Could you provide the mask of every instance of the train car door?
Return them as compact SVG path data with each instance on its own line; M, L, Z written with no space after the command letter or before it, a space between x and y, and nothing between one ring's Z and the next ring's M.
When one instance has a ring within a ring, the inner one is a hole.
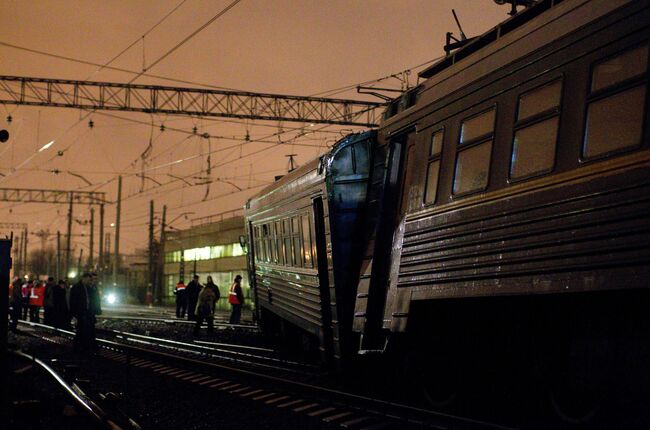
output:
M413 127L391 139L389 149L384 187L382 209L376 237L373 259L372 279L369 287L366 321L361 349L379 349L382 337L380 333L383 322L384 309L388 284L394 231L399 219L400 214L405 212L408 202L408 192L404 192L406 184L410 186L410 179L412 175L408 166L414 162L415 138L416 134Z
M334 353L332 318L332 309L330 287L330 277L325 233L324 214L324 210L322 197L313 198L313 232L315 235L315 258L318 271L319 292L320 294L322 323L320 343L324 356L323 358L325 363L331 363Z

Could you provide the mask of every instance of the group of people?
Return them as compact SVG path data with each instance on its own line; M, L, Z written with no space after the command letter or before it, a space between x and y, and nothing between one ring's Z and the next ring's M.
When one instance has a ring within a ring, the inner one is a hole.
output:
M221 296L218 286L214 283L212 277L208 276L205 286L200 284L198 275L194 275L192 280L186 286L181 280L176 286L174 293L176 296L176 314L177 318L184 318L186 311L188 320L196 322L193 334L198 335L201 326L204 320L208 323L208 333L212 333L214 325L214 315L217 303ZM242 277L238 274L229 288L228 301L232 308L229 322L232 324L239 324L241 319L241 310L244 303L244 298L241 283Z
M25 282L16 276L10 285L9 296L10 330L16 331L19 319L27 320L27 312L31 322L40 323L40 310L44 307L44 324L62 329L72 329L71 320L75 317L76 325L75 350L82 352L87 352L95 349L95 316L101 313L101 303L97 285L97 274L84 273L79 282L69 287L66 281L60 279L58 283L51 277L44 283L38 280L26 280Z
M71 317L68 304L69 287L63 279L57 283L51 276L46 282L31 279L25 281L15 276L9 288L9 298L10 330L17 330L18 319L27 320L28 313L30 322L40 323L40 310L44 307L44 324L63 329L69 329Z

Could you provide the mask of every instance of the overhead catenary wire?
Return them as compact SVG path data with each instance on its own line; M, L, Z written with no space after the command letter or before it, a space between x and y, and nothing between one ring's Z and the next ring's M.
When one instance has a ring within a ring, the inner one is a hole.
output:
M233 0L230 4L220 11L206 22L181 41L174 46L153 62L140 73L139 73L130 80L129 83L133 82L143 75L147 71L154 67L190 40L195 36L206 28L211 24L224 15L242 1L240 0Z
M103 65L101 66L94 72L88 77L85 80L89 79L94 75L100 72L119 58L125 53L148 35L159 26L170 16L180 8L188 0L183 0L178 4L170 11L158 21L144 33L116 55L109 60Z

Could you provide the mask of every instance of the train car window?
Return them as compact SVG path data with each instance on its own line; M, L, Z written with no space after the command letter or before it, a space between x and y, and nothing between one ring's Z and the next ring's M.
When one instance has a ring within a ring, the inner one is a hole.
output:
M270 238L271 260L274 264L277 264L278 260L277 243L277 236L276 232L275 223L271 223L270 226L270 231L271 235Z
M297 217L293 217L292 216L291 221L292 234L295 234L300 232L299 218Z
M520 96L517 118L517 121L522 121L550 110L554 110L558 108L560 104L561 90L562 85L561 81L556 81L552 83L528 92Z
M367 140L360 143L354 145L354 149L355 173L360 174L368 174L370 169L369 150L369 144Z
M495 114L496 110L491 108L490 110L467 120L463 121L461 128L461 144L471 141L478 138L492 133L494 129Z
M283 249L284 255L285 265L289 266L293 265L292 260L292 244L291 237L285 235L284 240L284 245Z
M438 130L432 134L430 150L429 156L432 157L440 154L442 149L442 144L444 136L443 130Z
M283 244L282 235L282 226L280 221L275 221L275 228L276 236L275 243L277 255L277 263L283 266L284 262L282 248Z
M646 100L647 82L648 46L644 45L599 63L592 68L592 91L588 100L586 125L582 151L582 155L584 159L596 158L632 149L641 145Z
M343 174L349 174L353 173L353 162L351 148L349 147L345 147L337 151L333 161L330 168L332 175Z
M295 267L299 267L301 266L301 262L300 253L301 255L300 237L298 236L293 236L292 259L292 265Z
M648 52L648 46L644 45L636 48L617 56L601 62L593 68L591 91L595 92L618 83L644 74L647 68Z
M435 202L436 197L440 166L440 157L442 148L442 144L444 136L444 130L440 129L432 134L427 172L427 176L425 192L425 204L430 204Z
M513 141L509 177L511 179L522 179L550 172L554 165L559 123L560 102L562 87L562 81L556 81L530 91L520 96L515 132Z
M301 216L302 226L302 240L304 248L303 257L304 263L304 267L313 268L312 252L311 229L310 223L310 219L308 215Z
M463 121L461 127L461 135L459 143L460 148L457 155L453 187L453 195L460 195L485 189L487 185L494 132L494 127L496 115L496 107Z
M283 229L283 234L285 235L289 235L290 233L289 223L289 219L284 219L283 221L282 219Z

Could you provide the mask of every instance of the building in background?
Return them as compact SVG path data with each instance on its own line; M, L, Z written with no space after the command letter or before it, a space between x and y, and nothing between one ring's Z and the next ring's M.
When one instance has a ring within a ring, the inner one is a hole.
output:
M136 249L134 253L123 257L122 266L126 272L125 276L126 278L123 294L120 298L120 302L132 304L144 304L146 299L146 293L149 280L148 251L145 247L140 249Z
M164 264L163 268L162 299L162 304L173 304L175 299L173 293L175 285L181 278L187 284L195 273L199 276L201 284L205 284L209 274L220 289L221 297L218 305L218 309L230 309L227 299L229 287L237 273L243 277L242 285L248 308L252 305L247 273L247 259L239 241L240 236L244 234L244 220L241 209L200 219L194 221L194 226L185 230L173 230L166 233L163 251Z

